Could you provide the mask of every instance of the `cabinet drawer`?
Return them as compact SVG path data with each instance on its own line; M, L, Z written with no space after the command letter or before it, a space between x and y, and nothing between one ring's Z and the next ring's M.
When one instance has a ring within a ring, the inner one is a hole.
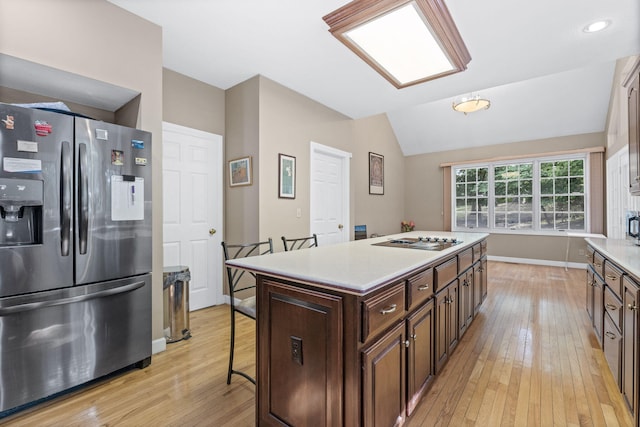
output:
M473 262L479 261L482 256L482 247L481 243L477 243L477 244L473 246Z
M624 313L622 309L622 303L619 299L607 285L604 293L604 304L605 312L608 313L618 330L622 330L622 320Z
M441 289L456 278L458 273L457 262L457 257L455 256L447 261L435 267L435 291Z
M622 281L622 277L624 272L614 265L607 260L604 263L604 273L603 278L605 279L605 283L611 288L618 298L621 298Z
M458 254L458 272L462 272L469 268L473 263L473 248L468 248Z
M604 277L604 256L599 253L594 251L593 258L592 266L594 270L599 276Z
M405 311L405 284L403 282L369 299L363 301L362 318L362 343L366 342L369 338L375 335L394 323L404 315Z
M408 279L407 284L407 308L409 311L416 307L433 295L434 291L433 280L433 269L430 268L419 273Z
M594 254L595 250L590 246L587 246L587 250L585 256L586 259L589 265L593 266Z
M621 370L622 340L622 336L613 323L609 316L605 314L604 318L603 351L608 365L619 388L620 388Z

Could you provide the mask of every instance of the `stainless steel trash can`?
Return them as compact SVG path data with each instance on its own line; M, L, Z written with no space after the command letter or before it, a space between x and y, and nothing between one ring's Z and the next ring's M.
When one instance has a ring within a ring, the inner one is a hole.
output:
M163 286L164 318L164 333L167 343L171 343L190 338L191 334L189 327L189 290L190 272L188 266L171 266L163 268Z

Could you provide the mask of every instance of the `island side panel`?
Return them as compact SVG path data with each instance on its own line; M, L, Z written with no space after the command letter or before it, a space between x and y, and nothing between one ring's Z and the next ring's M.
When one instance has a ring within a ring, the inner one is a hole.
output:
M258 319L256 332L258 345L257 358L258 367L257 378L257 390L258 406L256 415L257 425L274 426L290 425L295 426L342 426L343 406L343 353L342 342L343 318L341 297L306 289L262 276L258 276Z

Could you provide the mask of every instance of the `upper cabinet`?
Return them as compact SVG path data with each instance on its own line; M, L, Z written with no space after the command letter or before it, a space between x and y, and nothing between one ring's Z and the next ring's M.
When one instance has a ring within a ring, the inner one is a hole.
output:
M627 88L628 120L629 152L629 188L632 195L640 195L640 135L639 131L640 125L640 98L638 93L640 88L640 61L637 61L635 66L625 82L625 87Z

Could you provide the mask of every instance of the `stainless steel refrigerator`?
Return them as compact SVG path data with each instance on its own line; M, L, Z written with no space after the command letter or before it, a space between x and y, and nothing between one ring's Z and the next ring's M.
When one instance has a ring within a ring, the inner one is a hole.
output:
M151 359L151 256L152 247L151 202L151 136L147 132L61 113L0 104L0 417L16 409L131 365L147 366Z

